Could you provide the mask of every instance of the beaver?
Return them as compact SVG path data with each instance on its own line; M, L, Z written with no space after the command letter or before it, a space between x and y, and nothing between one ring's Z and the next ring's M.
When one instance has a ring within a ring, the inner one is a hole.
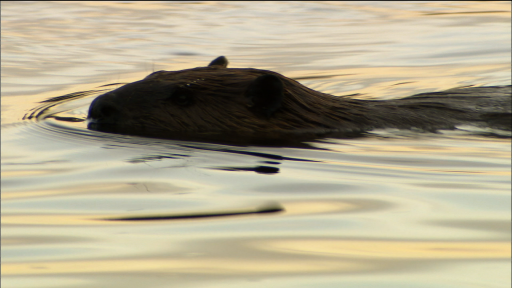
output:
M499 129L511 130L511 86L473 87L452 89L441 92L423 93L399 99L385 100L364 100L346 96L335 96L319 92L306 87L298 82L273 71L250 68L227 68L228 61L223 55L212 61L208 66L178 71L161 71L153 72L142 80L127 84L97 97L91 104L88 113L88 129L117 133L168 138L226 138L237 139L243 137L255 138L268 137L324 137L336 135L350 135L383 128L414 129L421 131L435 132L442 129L455 129L460 125L468 124Z

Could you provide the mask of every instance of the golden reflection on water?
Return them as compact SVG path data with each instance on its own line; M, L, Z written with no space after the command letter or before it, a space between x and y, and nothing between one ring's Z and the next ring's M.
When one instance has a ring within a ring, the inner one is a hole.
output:
M119 221L113 222L105 220L115 218L161 216L173 217L187 215L207 214L209 213L213 215L217 214L228 213L234 211L254 211L253 207L237 207L228 209L224 208L216 211L189 211L173 212L172 210L164 215L162 213L155 215L140 214L136 212L129 215L117 215L109 214L107 215L93 214L6 214L2 215L1 221L2 225L72 225L76 226L81 225L117 225L128 224L133 225L134 221ZM381 201L365 199L347 199L342 201L338 199L333 200L293 201L277 204L283 207L284 211L277 214L254 214L219 217L215 216L203 218L158 220L161 221L196 221L201 222L219 219L223 221L227 219L238 219L241 217L274 217L277 215L284 216L335 213L366 212L371 212L380 210L391 207L391 204ZM140 222L143 226L144 221Z
M290 215L301 214L314 214L318 213L339 212L343 212L360 210L364 206L359 203L354 203L354 202L334 200L335 201L299 201L288 203L285 206L286 214Z
M404 266L407 262L399 262L408 259L417 262L440 260L487 259L505 259L510 258L510 242L501 242L477 241L473 242L459 241L411 241L345 240L326 240L322 239L300 240L291 239L285 240L264 239L242 244L245 249L252 247L253 251L245 251L242 257L236 254L213 257L201 257L201 253L195 258L179 256L175 257L164 256L152 258L111 260L57 261L53 261L22 263L2 263L2 275L38 274L95 273L124 272L136 271L141 272L145 271L187 274L215 274L224 275L277 274L290 273L294 274L328 272L346 272L367 271L385 268L383 263L389 268L393 266ZM267 250L275 253L270 254L261 252ZM203 247L207 247L210 243L205 243ZM300 258L290 256L302 255Z
M35 197L52 196L78 194L84 194L88 195L95 194L103 195L110 194L110 195L115 194L125 197L129 194L136 194L141 192L150 191L153 195L157 193L183 193L192 191L195 189L205 188L198 183L189 183L184 181L181 183L166 183L155 181L140 181L142 182L124 183L117 182L105 183L81 183L78 185L77 183L57 189L40 190L30 191L15 191L11 192L7 191L3 191L1 197L2 200L10 200ZM12 171L12 173L18 173L18 171ZM44 170L36 170L39 171L46 171Z
M40 176L54 173L55 171L47 169L45 170L36 170L8 171L2 171L1 173L1 177L19 177L36 176Z
M349 153L353 155L360 155L365 158L357 158L358 161L342 161L335 159L322 159L323 162L346 167L356 167L378 169L385 171L397 171L429 173L472 174L503 176L510 176L510 168L508 164L510 157L510 149L502 144L510 145L509 139L473 139L470 145L462 146L461 143L466 139L437 139L429 143L429 135L422 135L420 139L411 139L407 142L408 146L403 145L404 142L393 139L381 141L377 143L360 140L346 140L328 139L337 144L325 143L314 143L320 148L325 148L342 153ZM473 164L481 159L488 161L493 158L492 166L488 167Z
M381 258L404 258L427 259L479 259L483 258L490 259L511 258L511 247L509 242L489 241L460 242L454 241L384 241L362 240L291 240L278 240L269 242L259 246L269 250L297 254L322 255L333 257Z
M362 270L366 265L351 261L315 260L304 260L299 261L291 260L267 259L269 260L251 259L201 258L199 259L131 259L115 260L81 261L38 262L24 263L2 264L1 270L3 275L36 274L93 273L125 272L134 271L141 272L141 271L182 273L186 274L190 273L195 274L223 274L227 275L248 274L277 274L290 273L297 274L307 272L346 272Z
M2 225L8 225L6 224L17 225L82 225L101 224L100 219L87 219L86 217L91 215L84 216L72 215L68 214L50 215L33 214L31 215L24 214L20 215L2 215ZM93 215L97 217L99 215Z
M363 67L349 68L345 67L339 70L308 70L307 72L293 71L285 73L285 76L292 78L299 77L304 77L304 75L315 76L343 75L334 77L333 79L347 80L345 75L350 75L351 82L344 83L349 86L353 83L357 83L356 79L362 81L371 81L371 79L380 79L380 81L369 86L346 94L358 93L362 94L356 98L371 98L388 99L404 97L423 92L432 92L445 90L455 88L453 83L471 83L476 81L470 72L476 72L482 74L510 69L510 63L506 64L483 64L470 66L468 65L459 66L449 65L441 65L423 66L416 69L406 66L402 67L398 66L388 67ZM331 87L331 81L316 81L310 85L305 85L322 92L339 96L346 95L339 92L337 86ZM382 79L382 74L391 80L386 81ZM400 82L400 79L407 79L406 83Z

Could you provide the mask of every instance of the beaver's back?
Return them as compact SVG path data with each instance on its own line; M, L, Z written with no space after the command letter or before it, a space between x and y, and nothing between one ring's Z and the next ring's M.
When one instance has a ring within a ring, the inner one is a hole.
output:
M506 130L511 130L512 121L511 114L511 86L492 86L488 87L472 87L451 89L439 92L423 93L399 99L378 101L371 101L367 104L373 107L372 120L379 128L387 128L391 127L408 129L414 127L430 131L442 129L453 129L457 126L467 124Z

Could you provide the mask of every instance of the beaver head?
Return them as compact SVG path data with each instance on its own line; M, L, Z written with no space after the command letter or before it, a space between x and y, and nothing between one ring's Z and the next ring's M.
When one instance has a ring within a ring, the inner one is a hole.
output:
M130 83L96 98L91 104L88 116L90 129L118 133L166 138L222 140L230 142L241 138L243 142L264 139L301 139L328 136L349 136L377 128L417 129L434 132L440 129L456 129L457 125L470 124L507 130L511 130L510 86L474 87L419 94L399 99L385 100L365 100L333 96L312 90L291 79L272 71L247 68L227 68L228 60L222 56L212 61L208 66L178 71L160 71L152 73L142 80Z
M347 100L341 103L337 97L312 90L291 79L272 71L248 68L244 69L227 68L228 60L222 56L212 61L208 66L178 71L157 71L138 81L130 83L96 98L91 104L88 115L90 129L128 134L163 137L191 135L199 136L226 135L238 136L247 135L271 136L290 133L299 134L309 133L320 134L344 127L345 130L361 130L365 120L363 116L364 108L356 101ZM340 121L346 123L340 126Z

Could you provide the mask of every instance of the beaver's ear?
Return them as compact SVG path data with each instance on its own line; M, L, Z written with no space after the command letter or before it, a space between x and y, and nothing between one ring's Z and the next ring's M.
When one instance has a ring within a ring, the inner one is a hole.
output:
M250 101L250 107L258 112L263 114L269 117L280 108L284 95L284 87L282 82L277 76L268 74L266 75L260 76L253 81L249 86L245 94Z
M211 62L210 63L208 66L208 67L212 67L227 68L228 62L227 58L223 56L219 56Z

